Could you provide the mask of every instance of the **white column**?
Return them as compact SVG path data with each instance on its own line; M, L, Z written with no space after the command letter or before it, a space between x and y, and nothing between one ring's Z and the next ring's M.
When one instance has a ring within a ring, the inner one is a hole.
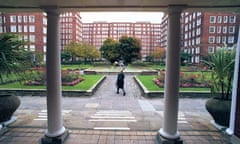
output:
M169 139L177 139L180 137L177 129L178 107L179 82L180 60L180 21L181 9L178 7L169 7L168 14L168 31L167 35L168 37L167 41L166 62L166 73L165 82L164 103L164 107L163 126L159 132L162 137Z
M59 19L60 13L55 10L47 10L47 62L46 60L47 66L47 71L46 69L47 75L47 103L48 123L48 127L45 134L49 137L56 137L62 135L65 131L65 129L63 125L62 110L62 105L61 76L61 72L60 51L60 42L59 23Z
M235 62L234 72L233 87L232 93L231 110L230 121L229 128L225 131L230 135L232 135L234 133L235 119L236 106L237 102L236 99L237 101L237 91L238 81L239 75L238 77L239 71L238 73L239 69L240 53L240 28L239 26L238 40L236 53Z

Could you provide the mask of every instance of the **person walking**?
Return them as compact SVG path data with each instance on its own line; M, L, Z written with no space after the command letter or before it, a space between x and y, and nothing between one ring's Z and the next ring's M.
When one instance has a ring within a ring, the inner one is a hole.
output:
M123 72L123 70L121 70L119 74L117 76L117 83L116 81L117 87L117 94L119 94L119 89L121 89L123 93L123 97L124 95L125 97L126 93L124 89L124 80L125 76Z

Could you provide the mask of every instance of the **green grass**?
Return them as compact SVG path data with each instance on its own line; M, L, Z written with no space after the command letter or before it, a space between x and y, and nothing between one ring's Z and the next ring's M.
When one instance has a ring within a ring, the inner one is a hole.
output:
M100 80L103 76L104 75L84 75L82 76L85 80L74 86L62 86L62 89L65 90L88 90L93 87L96 82ZM14 83L7 84L1 85L0 84L0 88L15 89L36 89L45 90L46 88L46 86L29 86L23 85L18 82L16 82Z
M159 88L153 81L154 76L142 75L138 75L137 77L145 87L148 91L164 91L164 88ZM180 91L185 91L183 92L191 91L195 91L204 92L202 91L206 92L204 91L210 92L210 89L208 88L180 88Z

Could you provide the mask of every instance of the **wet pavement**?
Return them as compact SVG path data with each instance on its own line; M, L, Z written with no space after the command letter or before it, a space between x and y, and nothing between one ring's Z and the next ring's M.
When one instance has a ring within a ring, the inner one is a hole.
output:
M162 124L163 114L163 107L164 103L162 98L148 98L142 97L139 88L135 82L132 75L127 75L125 81L126 97L121 94L116 94L116 86L115 88L116 75L107 75L104 81L93 96L75 97L63 97L63 113L64 125L69 131L69 136L66 142L68 144L152 144L156 143L156 136ZM205 109L205 103L206 99L195 99L185 98L179 100L178 128L180 133L181 138L185 144L229 144L229 137L222 131L217 130L210 122L212 119ZM25 97L20 97L22 103L20 107L15 113L17 121L10 125L8 132L1 136L0 137L0 144L30 144L38 143L43 136L47 126L46 97L32 96L34 97L23 96Z

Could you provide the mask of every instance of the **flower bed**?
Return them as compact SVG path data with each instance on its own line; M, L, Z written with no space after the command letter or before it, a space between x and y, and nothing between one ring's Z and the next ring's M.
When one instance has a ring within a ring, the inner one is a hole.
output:
M46 75L45 70L32 70L28 75L26 79L25 85L36 85L34 86L46 85ZM62 76L61 74L62 84L64 86L72 86L76 85L84 80L84 79L79 77L79 74L75 73L74 71L68 70L62 70Z
M185 88L192 88L190 87L197 88L205 88L210 87L209 82L209 80L206 80L205 76L203 75L188 74L186 73L181 72L179 76L180 76L180 87ZM165 73L165 71L161 71L160 74L160 76L158 76L154 78L153 77L153 82L159 87L164 87Z

